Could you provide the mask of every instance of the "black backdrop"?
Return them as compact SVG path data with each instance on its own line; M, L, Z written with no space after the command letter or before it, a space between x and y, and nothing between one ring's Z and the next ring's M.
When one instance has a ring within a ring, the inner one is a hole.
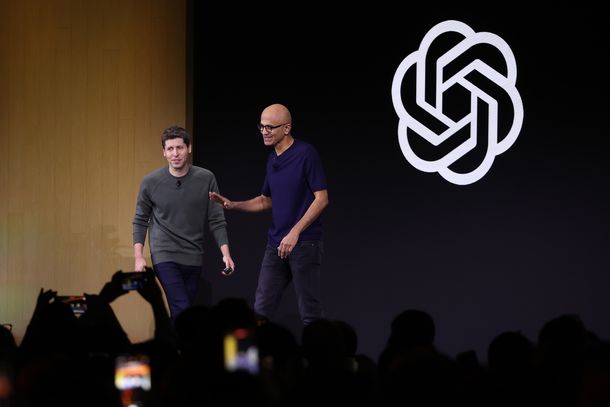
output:
M193 2L191 6L193 66L193 122L195 163L215 172L222 193L237 201L260 194L268 151L256 127L262 109L272 103L284 103L293 113L293 134L316 145L324 161L329 184L330 205L323 215L326 254L323 269L323 295L328 317L349 322L359 334L359 351L376 358L386 342L392 318L406 308L419 308L431 313L437 325L437 347L451 356L472 348L483 361L491 338L505 330L520 330L534 342L543 323L563 313L578 314L589 329L603 338L610 338L609 252L610 230L608 179L610 168L607 131L610 45L607 14L580 1L577 6L539 5L540 12L523 8L503 9L497 4L482 8L466 5L448 7L376 2L360 8L331 6L332 2L275 7L267 3L247 7ZM391 100L392 77L401 60L418 48L423 36L437 23L450 19L462 21L478 32L492 32L507 41L515 56L518 70L516 86L523 100L524 120L520 135L512 147L497 158L488 173L478 182L464 186L453 185L435 173L422 173L406 161L398 145L398 119ZM232 252L239 272L228 279L221 277L219 253L211 242L207 243L205 300L212 304L225 297L244 297L252 304L270 215L227 212ZM301 335L293 289L287 291L276 319Z

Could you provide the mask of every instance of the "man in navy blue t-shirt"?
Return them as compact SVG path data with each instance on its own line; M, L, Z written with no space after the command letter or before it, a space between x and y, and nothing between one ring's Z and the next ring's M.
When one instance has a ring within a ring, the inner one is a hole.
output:
M290 281L294 282L300 316L304 326L324 316L320 292L320 277L323 248L320 215L328 203L327 184L320 156L313 146L301 140L296 139L291 135L292 121L290 111L282 104L274 104L264 109L258 127L263 137L264 145L273 147L267 162L266 173L261 195L246 201L233 201L215 192L209 192L210 199L222 204L225 209L233 209L248 212L272 211L272 222L269 229L268 242L262 263L255 297L254 310L258 316L264 319L272 319L283 294Z

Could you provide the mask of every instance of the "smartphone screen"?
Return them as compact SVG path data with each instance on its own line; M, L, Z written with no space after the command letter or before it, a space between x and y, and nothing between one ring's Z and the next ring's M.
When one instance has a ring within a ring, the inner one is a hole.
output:
M224 340L224 353L225 369L229 371L244 370L252 374L257 374L259 371L259 360L258 349L256 345L255 339L252 331L247 329L237 329L226 334Z
M123 274L121 283L122 289L126 291L135 290L142 287L142 285L146 282L148 277L146 273L142 272L124 272Z
M116 358L115 371L115 386L121 393L121 399L123 406L144 406L146 395L151 389L151 370L148 355L138 354L133 355L121 355Z
M64 295L62 296L56 296L56 300L69 304L71 309L76 316L79 316L85 312L87 308L86 299L83 295Z

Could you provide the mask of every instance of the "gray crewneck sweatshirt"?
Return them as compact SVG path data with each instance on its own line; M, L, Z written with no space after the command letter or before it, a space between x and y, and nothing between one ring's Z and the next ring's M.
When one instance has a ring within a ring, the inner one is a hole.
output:
M212 191L219 192L214 173L204 168L192 166L184 177L175 177L170 174L168 166L161 168L150 173L144 177L140 187L133 224L133 242L144 244L148 230L150 248L153 264L170 261L185 265L203 265L203 246L206 236L206 230L210 231L219 247L228 243L225 218L223 208L218 204L209 200L208 192Z

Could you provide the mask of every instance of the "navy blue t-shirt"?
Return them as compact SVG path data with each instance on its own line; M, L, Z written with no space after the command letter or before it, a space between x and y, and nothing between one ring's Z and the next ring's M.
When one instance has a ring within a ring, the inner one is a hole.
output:
M265 181L262 190L262 195L272 198L272 221L269 231L269 243L277 247L283 238L288 234L291 229L302 217L314 200L314 192L327 189L326 179L321 160L319 154L312 145L300 140L294 139L293 144L278 157L274 149L270 154L267 164ZM299 241L314 240L322 240L322 226L319 217L309 226L299 236Z

